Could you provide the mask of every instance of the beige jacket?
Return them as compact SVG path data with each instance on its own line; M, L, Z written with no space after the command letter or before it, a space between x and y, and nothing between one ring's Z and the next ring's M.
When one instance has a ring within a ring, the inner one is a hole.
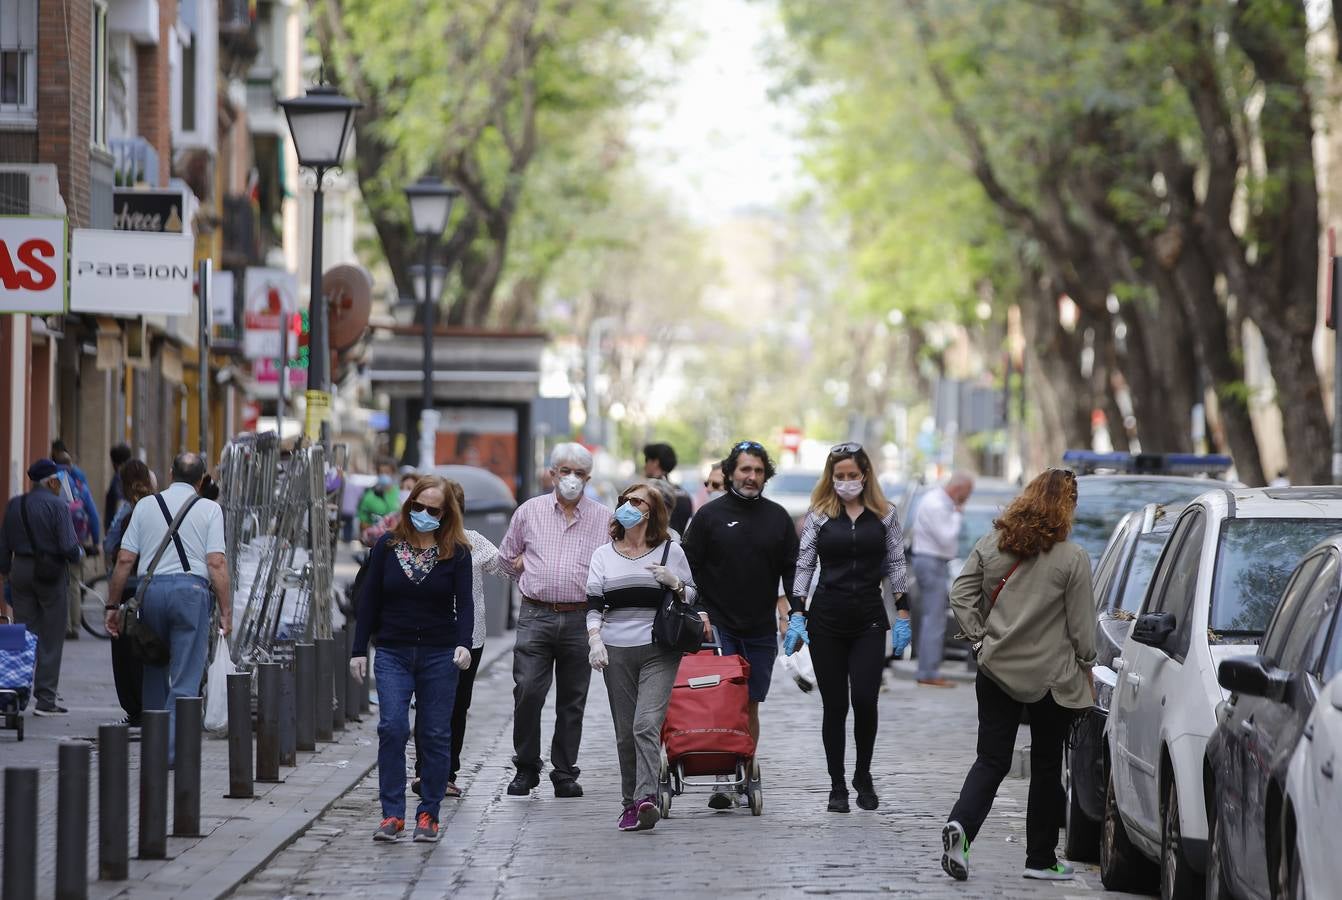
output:
M1096 617L1089 555L1077 544L1066 541L1035 557L1021 561L998 596L996 605L989 614L991 593L1018 560L1014 555L998 551L996 529L977 541L950 593L950 604L965 636L975 643L982 641L978 659L980 667L1012 697L1026 703L1038 701L1051 691L1058 705L1075 709L1086 709L1094 703L1087 675L1095 660Z

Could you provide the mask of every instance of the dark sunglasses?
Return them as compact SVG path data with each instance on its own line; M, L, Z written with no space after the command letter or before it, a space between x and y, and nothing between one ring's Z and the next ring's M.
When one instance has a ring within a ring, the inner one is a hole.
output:
M624 498L622 502L627 502L639 507L648 508L649 504L647 500L641 496L635 495L629 495Z
M764 449L763 445L757 442L746 440L747 441L742 441L735 445L734 450L754 450L763 451Z
M411 502L410 507L412 512L416 512L427 513L435 518L442 518L444 510L440 507L431 507L419 502Z
M1050 472L1057 472L1061 473L1069 480L1074 482L1076 479L1076 474L1072 470L1063 468L1049 469Z
M711 489L720 489L724 486L724 482L718 481L705 480L703 483L704 487Z
M862 444L854 441L850 441L834 445L830 450L830 456L838 456L853 455L863 450Z

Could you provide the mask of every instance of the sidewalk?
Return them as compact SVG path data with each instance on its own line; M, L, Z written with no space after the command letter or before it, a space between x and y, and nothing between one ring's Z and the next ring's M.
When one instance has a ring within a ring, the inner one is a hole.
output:
M212 897L225 896L305 831L328 807L362 780L376 762L376 708L359 723L350 723L334 743L319 743L316 752L299 752L297 768L282 767L280 784L255 784L253 800L230 800L223 796L228 790L227 741L206 736L202 746L201 838L168 838L168 860L137 861L140 743L131 743L128 831L131 857L127 882L97 882L98 784L97 727L122 717L111 681L110 644L87 636L65 643L60 690L71 715L57 719L26 716L26 738L17 743L13 732L0 732L0 767L35 767L40 770L38 896L49 897L54 893L57 767L57 747L61 740L84 740L94 744L91 767L89 838L90 898ZM487 666L512 649L511 638L490 640L483 665Z

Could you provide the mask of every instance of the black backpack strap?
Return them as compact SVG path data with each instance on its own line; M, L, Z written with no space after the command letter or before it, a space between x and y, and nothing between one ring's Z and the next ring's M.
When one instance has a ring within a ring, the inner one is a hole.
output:
M30 545L31 554L35 558L40 554L30 524L27 511L27 504L29 499L29 495L25 493L20 500L20 508L21 518L26 535Z
M157 493L154 496L168 525L175 548L179 557L179 561L184 572L189 574L191 570L181 540L173 526L174 520L161 494Z

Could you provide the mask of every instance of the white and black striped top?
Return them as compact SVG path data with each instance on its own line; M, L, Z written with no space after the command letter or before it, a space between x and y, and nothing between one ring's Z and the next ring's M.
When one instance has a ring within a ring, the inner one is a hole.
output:
M600 627L603 641L610 646L624 647L641 646L652 642L651 628L656 608L667 590L656 581L649 567L660 564L666 544L661 544L636 558L627 557L616 550L612 542L598 548L592 555L586 590L588 606L587 630ZM684 599L687 604L693 604L697 596L690 567L679 544L671 542L665 565L686 584Z

